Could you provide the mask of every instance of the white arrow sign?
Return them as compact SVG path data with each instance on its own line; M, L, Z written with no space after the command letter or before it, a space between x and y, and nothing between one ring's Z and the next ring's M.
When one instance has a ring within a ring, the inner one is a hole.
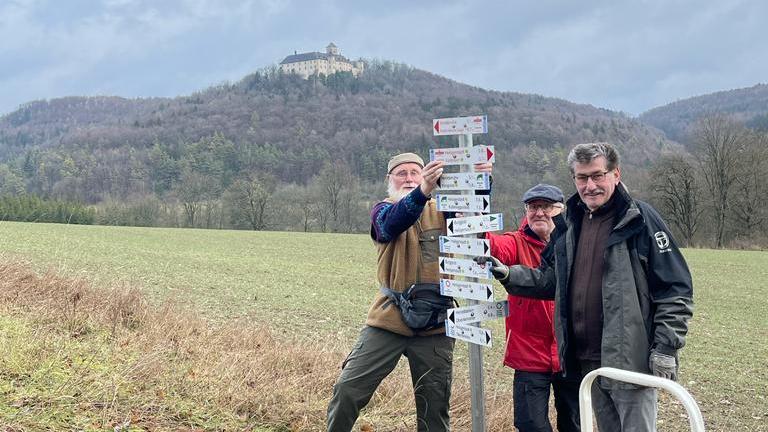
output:
M478 145L480 146L466 147L450 148L434 149L430 149L430 160L433 161L435 160L442 161L447 165L461 165L472 164L482 162L495 162L495 151L494 146L488 146Z
M437 184L439 190L486 190L490 189L490 175L487 173L479 173L468 172L464 173L445 173L438 179Z
M451 236L478 233L503 230L503 217L501 213L497 214L492 214L460 218L450 218L446 220L447 228L447 234Z
M494 295L493 286L490 284L474 282L445 279L440 279L440 289L441 295L460 298L484 301L493 301Z
M486 213L490 211L490 201L488 195L458 195L436 194L435 198L437 203L437 210L445 212L479 212Z
M453 258L439 257L440 273L445 274L456 275L476 278L493 279L493 275L490 271L490 265L484 264L479 264L472 260L468 259Z
M490 256L490 241L486 239L480 239L460 237L454 237L440 236L440 252L445 253L460 254L474 256Z
M489 303L482 303L464 307L447 309L447 319L455 324L467 324L505 317L509 315L509 307L507 299L499 302Z
M487 133L487 115L481 115L479 116L461 117L437 119L433 119L433 132L434 136L470 134L476 134Z
M492 346L492 342L491 331L480 327L460 325L454 324L447 320L445 322L446 336L479 345L490 347Z

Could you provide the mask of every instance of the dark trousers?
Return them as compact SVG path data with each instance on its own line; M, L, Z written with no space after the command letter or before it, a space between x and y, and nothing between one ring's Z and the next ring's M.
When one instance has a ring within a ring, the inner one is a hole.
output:
M395 367L402 356L406 355L408 359L416 403L417 431L441 432L450 430L449 419L449 402L451 393L453 348L455 340L444 335L406 337L381 329L370 327L364 327L355 346L342 367L342 372L336 383L331 401L328 408L327 427L329 432L350 432L362 408L366 405L381 382Z
M553 390L557 417L557 431L562 432L580 432L579 397L580 380L571 378L565 378L559 373L528 372L516 370L513 383L514 421L515 427L521 432L552 432L553 430L549 420L548 413L550 386Z

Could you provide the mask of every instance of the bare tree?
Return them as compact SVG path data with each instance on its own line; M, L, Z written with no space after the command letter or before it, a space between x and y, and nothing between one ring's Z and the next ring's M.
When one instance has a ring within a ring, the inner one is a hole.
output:
M276 186L276 182L273 176L266 174L259 174L250 176L236 181L231 188L231 192L233 196L233 202L236 208L237 213L248 221L249 226L254 230L265 230L268 226L268 207Z
M686 157L680 154L672 154L661 157L651 169L651 182L650 187L654 197L660 203L660 209L664 215L681 234L684 245L691 245L695 234L699 228L699 223L702 212L700 205L699 188L696 177L696 170Z
M337 160L336 162L326 164L317 177L317 181L322 189L322 206L327 208L328 215L318 215L318 219L330 219L330 223L334 231L338 230L340 212L342 205L342 191L349 189L353 181L355 180L348 165L342 161ZM319 207L317 211L323 213Z
M723 248L726 224L732 200L731 195L737 185L740 163L743 155L746 133L746 129L731 118L721 114L716 114L701 119L694 130L693 140L697 148L697 160L712 199L716 247Z
M218 195L217 190L217 184L215 180L209 176L185 168L182 173L181 180L175 187L174 191L183 206L186 218L186 225L189 227L194 227L197 218L207 201Z
M745 145L739 173L735 180L736 186L732 197L733 201L732 213L737 223L735 225L740 236L753 237L756 232L764 232L764 228L768 219L765 204L768 199L768 189L765 185L768 174L768 137L765 133L753 132L746 136Z

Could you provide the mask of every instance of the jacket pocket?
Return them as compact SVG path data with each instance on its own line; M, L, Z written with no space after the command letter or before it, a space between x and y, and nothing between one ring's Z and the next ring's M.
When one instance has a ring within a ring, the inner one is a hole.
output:
M423 263L430 263L438 261L439 253L439 237L441 233L441 229L434 229L430 230L422 231L419 236L419 244L421 251Z

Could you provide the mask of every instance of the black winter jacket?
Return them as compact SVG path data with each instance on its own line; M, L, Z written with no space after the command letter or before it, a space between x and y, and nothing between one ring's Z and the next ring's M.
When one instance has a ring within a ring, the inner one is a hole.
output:
M617 210L613 228L606 246L602 293L603 299L603 331L601 343L601 366L645 373L649 373L648 357L651 349L674 356L683 347L693 309L693 292L691 276L686 263L667 227L656 210L646 203L632 199L623 184L619 183L615 190ZM567 374L569 369L566 359L569 348L569 280L582 220L586 207L577 194L567 201L567 231L559 235L543 253L541 266L535 270L521 266L511 266L509 277L501 282L510 294L538 298L555 299L555 330L562 370ZM631 384L609 381L613 387L632 388Z

